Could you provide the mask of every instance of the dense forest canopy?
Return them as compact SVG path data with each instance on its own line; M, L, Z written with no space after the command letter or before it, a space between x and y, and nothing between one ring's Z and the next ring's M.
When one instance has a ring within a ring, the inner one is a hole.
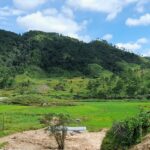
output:
M52 70L56 70L60 69L70 71L77 71L83 74L88 74L88 69L90 64L96 64L103 68L112 72L118 73L124 70L120 64L121 63L137 64L143 67L148 67L150 63L148 59L140 57L137 55L121 50L110 44L105 41L93 41L89 43L85 43L69 37L63 36L59 34L55 33L47 33L39 31L30 31L21 35L16 34L8 31L0 30L0 63L1 67L8 67L13 69L22 71L24 69L28 66L37 66L41 68L47 72L51 72Z

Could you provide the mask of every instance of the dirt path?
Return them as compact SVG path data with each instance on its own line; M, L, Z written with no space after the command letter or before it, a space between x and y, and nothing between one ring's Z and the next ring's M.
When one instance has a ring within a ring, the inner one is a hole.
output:
M129 150L150 150L150 134L145 137L143 139L141 143L136 145L132 148Z
M2 138L0 138L0 143L7 142L9 142L8 143L5 148L1 149L4 150L45 150L56 149L56 144L52 136L51 138L43 129L39 130L33 131L28 131L16 134ZM103 139L106 133L106 130L102 130L101 132L88 132L80 134L70 135L67 136L66 142L66 146L65 150L99 150Z

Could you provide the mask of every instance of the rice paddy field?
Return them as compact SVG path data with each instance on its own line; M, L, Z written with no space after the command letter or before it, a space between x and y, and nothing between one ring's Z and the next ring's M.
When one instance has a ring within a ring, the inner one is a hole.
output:
M148 102L116 102L112 101L114 102L76 102L76 105L72 106L50 106L46 107L36 106L29 106L9 105L5 105L1 104L0 107L0 136L3 136L14 133L27 130L31 130L40 128L45 127L40 123L40 119L44 114L53 113L63 113L68 114L74 119L80 119L81 121L78 125L82 126L86 126L89 131L98 131L102 129L103 128L107 128L111 127L112 123L116 121L119 121L132 116L136 115L142 109L150 109L150 103Z

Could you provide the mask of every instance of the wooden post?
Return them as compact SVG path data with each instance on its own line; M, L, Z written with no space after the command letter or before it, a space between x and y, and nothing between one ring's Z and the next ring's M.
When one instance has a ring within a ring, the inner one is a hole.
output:
M2 129L2 115L0 113L0 132Z
M5 114L3 112L2 119L2 129L4 132L5 128Z

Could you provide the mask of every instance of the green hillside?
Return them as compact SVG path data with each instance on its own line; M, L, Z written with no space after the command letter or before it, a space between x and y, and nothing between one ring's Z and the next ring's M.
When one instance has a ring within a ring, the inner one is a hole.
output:
M19 35L8 31L0 30L0 96L14 97L13 102L16 103L20 100L29 99L29 101L35 99L43 100L56 99L76 99L103 98L107 99L134 98L150 98L150 60L147 58L141 57L133 53L130 53L119 49L115 46L110 44L105 41L98 41L98 40L87 43L55 33L47 33L39 31L32 31Z
M67 71L73 71L79 72L85 75L89 74L89 65L96 64L100 66L99 68L101 68L118 73L124 69L117 63L124 62L132 64L137 64L142 66L149 65L146 58L142 58L132 53L127 52L121 50L110 44L105 41L93 41L89 43L85 43L72 38L63 36L56 33L46 33L38 31L32 31L25 33L21 36L11 32L0 30L0 55L1 61L0 65L2 66L11 67L15 69L20 69L20 70L24 69L28 66L37 66L41 68L48 73L66 70Z

